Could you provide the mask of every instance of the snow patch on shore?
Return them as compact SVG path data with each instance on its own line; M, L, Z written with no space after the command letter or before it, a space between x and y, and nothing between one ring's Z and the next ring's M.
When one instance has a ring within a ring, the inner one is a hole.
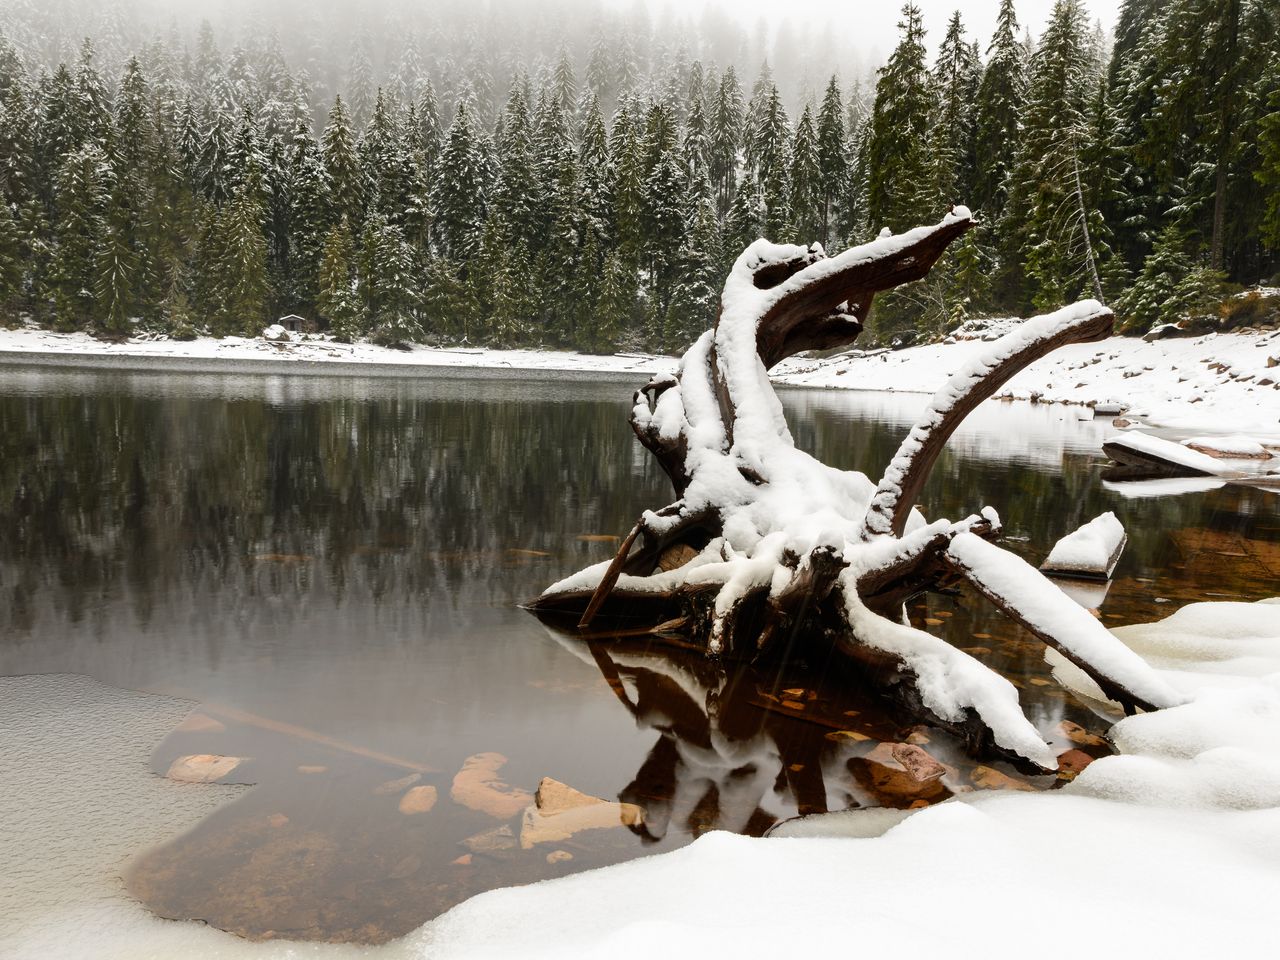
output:
M1009 382L999 397L1077 404L1119 402L1128 408L1126 416L1164 427L1213 433L1230 431L1261 435L1258 439L1280 436L1280 366L1280 332L1261 334L1222 334L1150 342L1117 336L1097 343L1067 345L1025 369ZM980 338L863 355L857 352L821 360L791 358L773 369L775 382L810 387L933 393L987 347ZM993 330L1004 330L1002 322L990 321Z
M448 367L525 370L574 371L601 373L634 373L639 377L676 370L674 358L636 354L594 355L552 350L501 350L474 348L437 348L417 346L404 350L382 347L363 341L344 345L321 335L293 335L289 342L278 342L262 337L197 338L191 341L135 339L120 343L103 342L83 333L62 333L32 328L0 331L0 361L21 362L23 354L57 354L70 358L156 360L158 365L169 359L227 361L249 364L262 361L386 365L402 366L408 375L416 368Z

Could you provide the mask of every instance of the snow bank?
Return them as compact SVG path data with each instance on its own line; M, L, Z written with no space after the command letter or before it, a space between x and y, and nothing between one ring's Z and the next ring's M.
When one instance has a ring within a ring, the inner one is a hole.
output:
M584 374L631 374L639 378L675 370L676 362L673 358L636 355L601 356L557 351L522 350L450 349L416 346L405 350L380 347L366 342L342 344L320 335L294 336L275 324L258 337L199 338L193 341L133 340L118 344L99 341L83 333L64 334L34 329L0 330L0 363L103 366L137 368L175 368L206 371L222 370L351 375L384 372L399 375L449 368L577 372ZM284 333L289 342L277 342L268 335L274 330Z
M1109 578L1115 566L1127 538L1123 527L1113 512L1106 512L1057 542L1039 569L1048 574Z
M1025 369L1010 381L1000 396L1081 405L1117 401L1128 410L1125 415L1156 425L1190 431L1221 432L1225 426L1264 439L1280 437L1280 367L1280 339L1273 334L1215 334L1201 337L1147 342L1117 336L1097 343L1068 345ZM774 369L774 381L796 386L932 393L984 347L983 339L972 338L868 355L839 356L823 360L792 358ZM991 319L982 325L993 333L1003 332L1011 322Z

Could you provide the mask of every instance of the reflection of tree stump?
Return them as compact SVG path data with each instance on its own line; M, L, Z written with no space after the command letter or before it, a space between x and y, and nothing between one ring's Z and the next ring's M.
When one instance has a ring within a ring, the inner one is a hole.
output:
M913 508L931 468L950 434L973 409L1028 364L1065 344L1107 337L1115 317L1094 300L1028 321L987 348L949 380L908 435L877 486L861 473L835 470L796 449L766 371L795 352L844 346L856 339L876 293L923 277L952 241L973 225L967 210L959 207L935 225L880 239L827 259L821 248L755 242L740 255L725 284L719 321L686 352L676 376L657 376L635 394L631 427L671 479L677 498L671 505L642 514L611 561L592 566L548 588L532 605L541 616L572 620L584 631L598 620L633 627L639 622L690 639L712 654L753 656L785 641L836 643L860 662L867 675L913 712L966 738L973 749L989 748L1045 769L1055 766L1052 752L1022 713L1013 686L973 658L904 622L901 605L916 594L964 579L1080 668L1129 711L1172 705L1179 698L1133 654L1029 565L987 542L999 533L999 518L991 508L964 520L926 522Z

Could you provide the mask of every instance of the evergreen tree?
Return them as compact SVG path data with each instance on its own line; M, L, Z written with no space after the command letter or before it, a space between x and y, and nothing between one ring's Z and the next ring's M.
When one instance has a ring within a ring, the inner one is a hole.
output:
M831 245L836 228L841 195L850 174L849 147L844 119L844 109L838 79L833 75L829 80L818 116L817 133L817 149L820 211L820 227L818 237L825 247Z
M988 59L976 97L976 119L975 123L973 205L989 223L998 223L1007 201L1012 162L1018 148L1025 93L1025 68L1013 0L1001 0L996 30L988 50Z
M1203 309L1215 300L1220 300L1222 275L1203 264L1197 264L1189 251L1188 233L1175 222L1168 225L1161 233L1139 276L1117 301L1116 306L1122 331L1143 332L1160 323L1174 322L1189 313Z
M734 259L748 246L762 236L764 221L764 209L754 180L748 171L739 183L724 226L724 249L726 260L721 264L722 274L726 275Z
M436 217L434 233L437 245L444 256L460 259L473 252L478 243L487 201L485 159L482 148L472 128L467 104L459 104L440 162L433 201Z
M811 242L814 238L825 241L825 192L822 181L823 173L819 155L819 144L810 109L806 106L797 124L792 145L788 197L791 208L791 233L797 240Z
M382 346L402 347L422 337L419 322L419 294L411 252L400 228L390 223L379 213L367 219L362 242L361 270L362 282L361 287L372 340Z
M355 291L354 280L354 247L348 222L345 218L330 228L325 240L318 276L317 310L337 339L346 343L366 330L364 309Z
M117 206L105 223L96 258L95 296L97 309L96 322L102 332L113 338L124 338L130 333L130 321L136 309L136 294L139 286L141 259L131 243L125 211Z
M105 153L98 145L90 143L68 156L59 173L56 186L57 202L54 259L51 270L56 322L61 329L80 329L93 318L95 303L94 291L97 277L97 253L105 230L103 221L109 197L110 169Z
M8 203L0 203L0 327L14 325L19 320L25 298L24 281L25 277L24 252L20 229Z
M598 306L596 311L592 344L597 351L611 351L624 344L628 332L634 329L638 295L635 271L617 251L606 256L604 263L603 280Z
M222 212L218 214L219 254L217 288L218 303L214 313L214 334L255 334L267 320L267 307L270 297L267 279L267 244L263 229L265 215L257 184L251 181L241 186Z
M726 216L736 193L738 160L744 108L741 90L734 70L730 65L721 76L709 124L708 139L708 165L711 182L715 193L717 212L720 217Z
M1103 251L1102 224L1087 204L1081 167L1091 136L1089 110L1096 77L1091 74L1088 54L1089 34L1080 0L1057 0L1050 22L1032 61L1024 128L1004 230L1024 253L1023 267L1031 303L1043 309L1073 299L1083 292L1101 296L1098 260Z
M902 8L901 39L886 65L879 73L866 148L867 206L872 227L900 230L913 226L934 214L937 207L927 145L932 98L925 60L924 32L919 7L909 3Z
M936 194L940 208L967 201L971 195L975 173L975 103L981 80L981 70L976 49L966 41L958 10L951 19L941 45L932 78L936 101L932 124L931 147L934 159Z
M366 175L360 162L352 129L342 98L338 96L334 101L321 141L321 151L328 180L334 215L347 218L353 229L358 229L363 220L368 191Z
M320 270L334 219L333 201L328 173L317 145L305 125L300 124L294 134L289 162L291 209L290 223L292 280L293 295L302 309L316 303L320 293Z
M699 205L686 239L679 252L676 283L666 313L662 337L664 349L673 352L682 352L705 330L711 327L715 321L723 278L720 271L719 226L709 199Z
M1266 192L1265 219L1263 226L1263 239L1274 250L1280 250L1280 67L1273 64L1272 68L1263 75L1259 84L1258 101L1266 105L1267 111L1261 120L1258 146L1260 153L1260 163L1255 176Z
M584 236L596 244L597 249L602 249L611 242L614 231L611 199L612 179L607 135L597 99L593 95L586 108L579 145L578 165L579 175L578 185L579 195L577 206L581 217Z

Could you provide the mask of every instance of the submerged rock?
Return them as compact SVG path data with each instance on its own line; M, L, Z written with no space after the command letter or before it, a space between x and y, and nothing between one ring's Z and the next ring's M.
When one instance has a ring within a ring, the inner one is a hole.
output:
M180 756L171 765L166 774L169 779L181 782L196 783L209 783L219 780L233 771L243 762L243 758L207 754Z
M489 814L498 819L506 820L517 815L535 799L527 791L513 787L499 777L497 772L508 761L504 755L494 752L475 754L468 758L454 778L450 796L454 802L470 809Z
M544 778L539 785L534 804L524 811L520 836L521 848L528 850L538 844L563 840L583 831L628 826L638 826L644 822L644 809L634 804L608 801L587 795L553 778Z
M197 712L191 712L175 730L182 732L222 732L226 730L225 724L218 720L203 713Z
M850 758L848 766L859 786L869 794L877 805L905 810L918 802L929 804L951 797L952 791L938 778L921 781L893 756L891 745L881 744L867 756Z
M398 805L399 812L406 815L411 815L429 812L436 804L438 797L436 787L428 785L411 787L401 798Z
M510 825L504 825L466 838L462 843L471 853L480 854L493 854L514 849L518 841Z
M920 782L926 782L938 779L947 773L947 768L919 746L909 743L896 743L891 745L891 756L898 761L913 778Z
M1094 757L1077 748L1073 748L1066 751L1058 757L1059 771L1059 778L1069 780L1073 779L1094 761Z
M970 778L974 785L980 789L1005 789L1021 791L1034 791L1034 787L1027 783L1007 775L991 767L981 765L976 767L971 774Z
M421 779L421 773L415 773L393 780L389 780L382 783L375 787L373 791L375 795L386 795L400 792L411 786Z

